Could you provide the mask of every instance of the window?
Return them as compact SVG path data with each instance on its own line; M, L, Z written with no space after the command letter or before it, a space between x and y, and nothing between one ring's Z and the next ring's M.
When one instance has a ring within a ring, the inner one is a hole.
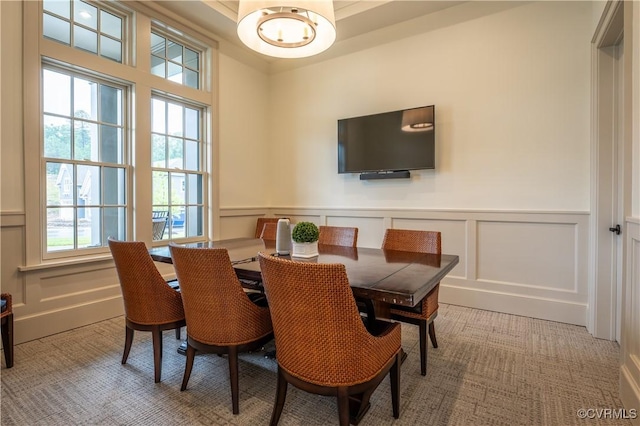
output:
M152 188L154 213L168 211L168 230L155 237L159 239L171 239L203 236L204 207L203 202L203 175L202 171L203 145L201 127L203 113L202 109L157 97L152 98Z
M44 130L43 135L43 148L46 173L46 251L50 252L98 247L104 245L108 236L123 238L126 234L126 197L125 190L126 172L124 160L124 88L62 69L44 68L42 97Z
M168 38L155 32L151 32L151 70L152 74L156 75L192 88L199 88L200 65L200 53L195 50L185 46L179 42Z
M121 63L123 55L123 18L112 12L80 0L43 0L43 35L48 38L74 47Z

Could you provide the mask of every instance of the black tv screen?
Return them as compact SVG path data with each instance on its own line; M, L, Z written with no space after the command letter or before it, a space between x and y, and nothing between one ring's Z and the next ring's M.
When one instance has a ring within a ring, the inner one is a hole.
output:
M338 120L338 173L353 173L426 169L435 169L435 106L422 107Z

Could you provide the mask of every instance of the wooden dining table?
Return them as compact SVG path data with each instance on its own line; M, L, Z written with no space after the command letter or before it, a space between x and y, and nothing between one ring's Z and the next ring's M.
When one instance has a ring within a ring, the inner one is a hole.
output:
M439 255L369 248L318 245L319 255L312 258L286 257L297 261L321 263L339 263L345 265L349 282L355 297L359 299L382 302L377 305L392 304L414 307L459 263L458 255L443 254ZM256 283L254 288L260 288L261 277L260 268L257 258L259 252L277 255L274 241L251 238L238 238L225 240L186 244L187 247L207 247L227 249L236 273L246 286L252 288L252 283ZM172 263L169 246L162 246L149 249L152 259L159 262Z
M367 309L368 315L380 318L388 318L389 305L393 304L414 307L459 263L459 256L444 254L439 255L369 248L359 248L325 245L318 245L319 256L309 258L285 257L299 262L333 263L344 264L352 291L356 300L370 302L371 309ZM226 248L237 275L244 287L262 290L260 268L257 256L259 252L277 255L274 241L250 238L234 239L186 244L187 247L199 247ZM368 396L363 394L350 397L350 423L357 425L369 409L370 405ZM151 248L149 252L153 260L166 263L172 263L169 246Z

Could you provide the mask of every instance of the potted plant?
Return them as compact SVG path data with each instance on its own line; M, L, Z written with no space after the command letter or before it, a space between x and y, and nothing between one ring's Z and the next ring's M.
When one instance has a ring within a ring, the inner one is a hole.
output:
M313 222L303 222L296 223L294 227L291 235L293 243L292 252L292 256L307 258L318 256L318 247L319 229Z

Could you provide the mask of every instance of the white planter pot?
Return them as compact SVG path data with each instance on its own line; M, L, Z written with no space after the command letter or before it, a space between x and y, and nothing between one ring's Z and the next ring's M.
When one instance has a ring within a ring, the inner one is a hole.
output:
M317 241L309 243L298 243L292 241L292 256L294 257L309 258L314 257L319 255L318 250L318 243Z

